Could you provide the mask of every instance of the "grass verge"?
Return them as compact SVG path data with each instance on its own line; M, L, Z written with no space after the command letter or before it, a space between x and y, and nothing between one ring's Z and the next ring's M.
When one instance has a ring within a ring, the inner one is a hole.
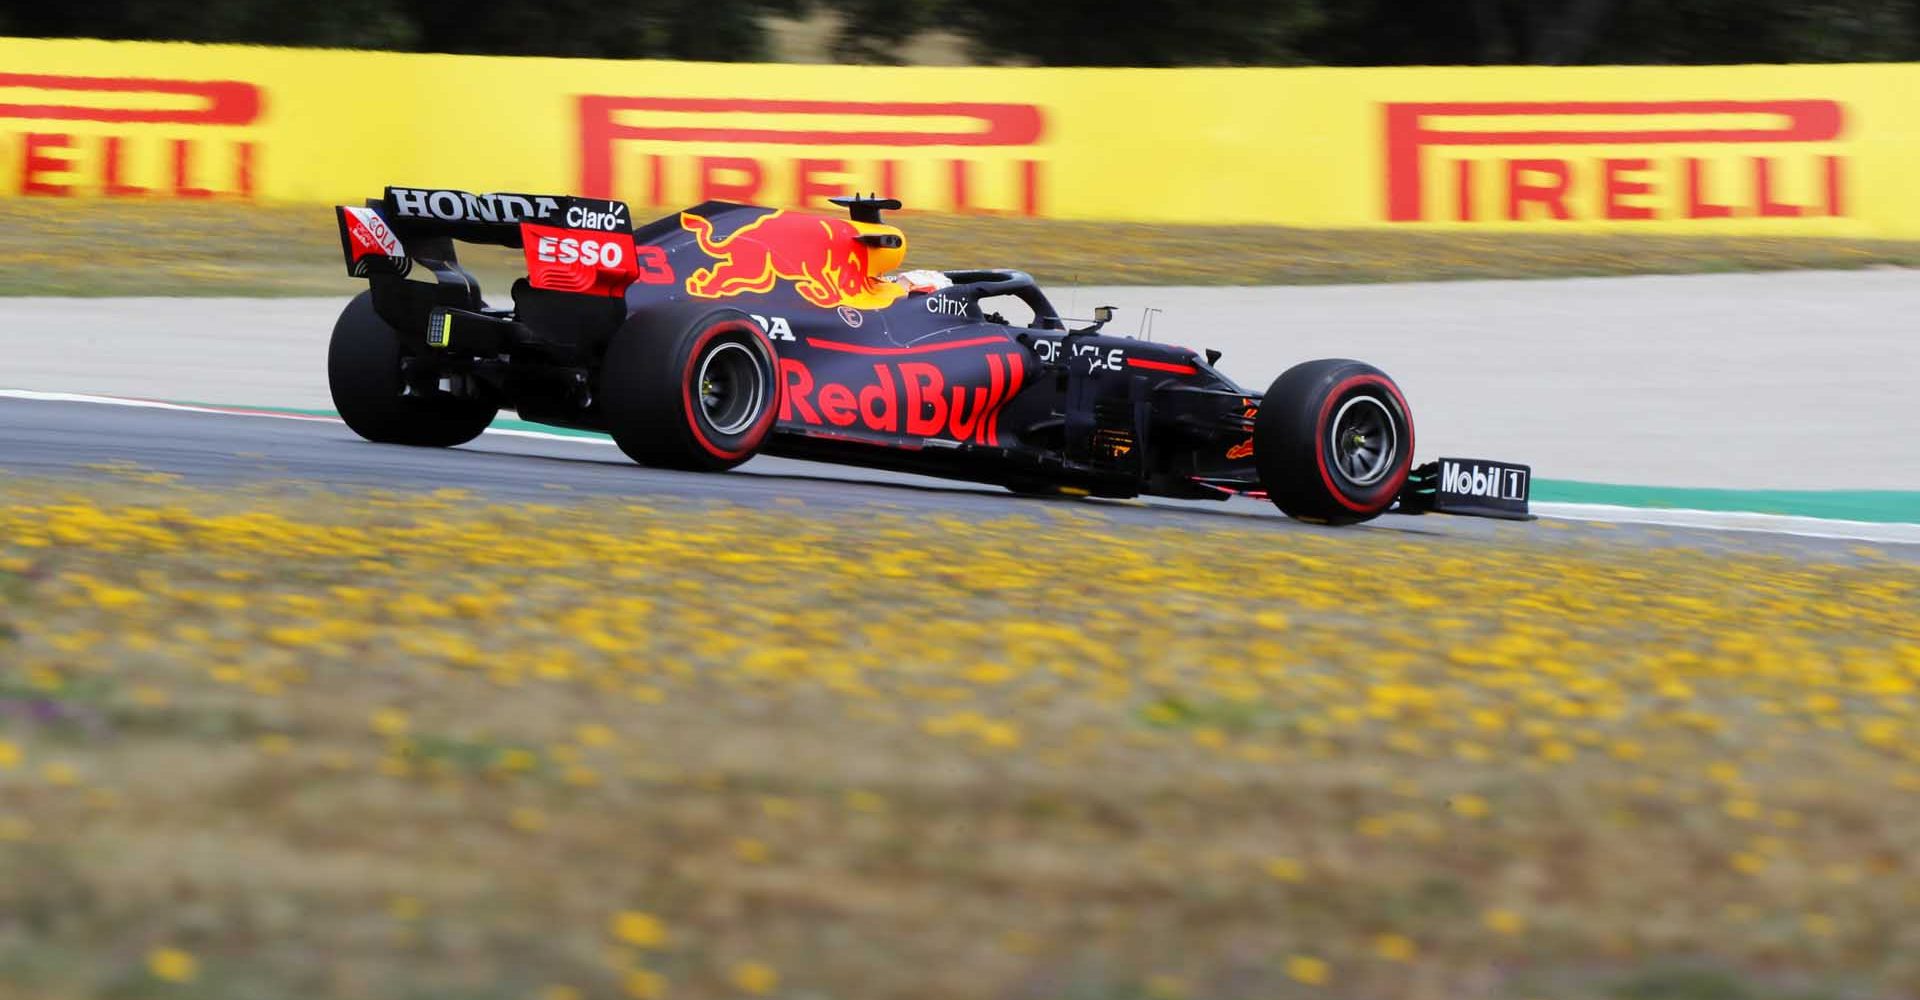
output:
M1527 525L1474 541L1292 531L1138 532L1077 504L987 523L874 509L609 502L497 505L462 495L200 493L132 478L110 486L10 482L0 492L0 735L0 997L586 997L1147 998L1390 996L1416 998L1909 996L1920 990L1920 702L1920 568L1860 551L1835 564L1608 544L1606 533Z
M903 216L912 244L910 262L922 266L1015 266L1053 284L1248 285L1542 277L1920 265L1920 242L1811 238L1473 234L1385 230L1339 231L1249 227L1168 226L967 217ZM0 201L0 295L334 295L351 293L359 283L344 276L331 210L325 206L254 206L218 203L64 202L57 205L20 199ZM523 272L517 252L485 247L461 250L486 287L502 291Z

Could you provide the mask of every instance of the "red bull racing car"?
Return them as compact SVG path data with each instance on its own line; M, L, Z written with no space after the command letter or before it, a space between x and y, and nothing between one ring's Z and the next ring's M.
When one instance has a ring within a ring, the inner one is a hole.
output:
M1358 360L1312 360L1292 367L1261 392L1241 388L1213 367L1220 355L1106 333L1109 308L1084 321L1063 317L1029 275L1017 270L902 271L907 238L881 214L901 206L889 198L837 198L848 218L711 201L635 227L626 203L604 199L392 187L379 199L336 209L347 270L370 285L346 307L332 334L328 365L332 397L347 426L370 441L445 447L475 439L504 407L529 420L608 433L630 458L646 466L719 471L764 453L997 484L1018 493L1197 498L1264 497L1295 518L1332 524L1365 521L1391 509L1526 517L1529 469L1509 463L1450 458L1416 468L1410 406L1388 375ZM511 286L511 307L490 307L455 253L456 240L523 249L528 273Z

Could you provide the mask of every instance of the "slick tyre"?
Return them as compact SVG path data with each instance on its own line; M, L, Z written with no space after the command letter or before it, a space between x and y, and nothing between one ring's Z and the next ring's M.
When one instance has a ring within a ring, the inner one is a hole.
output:
M1331 524L1351 524L1376 518L1394 502L1407 480L1414 448L1414 432L1409 407L1395 383L1380 370L1355 360L1331 359L1300 363L1278 377L1263 398L1254 423L1254 458L1263 488L1279 509L1298 520Z
M688 317L634 316L614 335L601 370L600 395L610 433L624 453L643 466L719 472L752 458L769 436L778 413L780 388L776 355L766 334L746 313L724 308Z
M362 292L349 303L333 329L328 356L328 378L335 409L351 430L369 441L427 447L449 447L469 442L488 427L499 410L492 402L444 396L404 396L400 362L406 352L400 334L375 313L370 292Z

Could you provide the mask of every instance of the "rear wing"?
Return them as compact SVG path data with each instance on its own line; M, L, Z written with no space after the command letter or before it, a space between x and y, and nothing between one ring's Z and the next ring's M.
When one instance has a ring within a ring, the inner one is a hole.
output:
M387 187L382 197L358 206L336 206L336 217L347 274L369 280L375 313L409 337L440 331L442 348L449 318L484 328L511 325L506 341L518 344L544 344L550 354L578 340L593 344L625 318L625 291L637 281L658 285L671 279L664 252L657 246L635 244L630 210L624 202L568 196L507 193L476 194L457 190ZM458 262L454 241L523 249L528 276L512 285L513 311L492 309L484 302L478 280ZM432 273L432 282L408 279L416 264Z
M617 275L635 270L632 217L624 201L569 196L508 193L473 194L462 190L387 187L381 199L367 201L363 207L336 206L336 214L347 272L354 277L407 274L414 263L457 265L452 241L533 249L528 253L529 277L537 287L618 295L627 285L617 284ZM544 264L580 265L584 256L586 267L611 274L586 276L569 276L576 268L542 268Z

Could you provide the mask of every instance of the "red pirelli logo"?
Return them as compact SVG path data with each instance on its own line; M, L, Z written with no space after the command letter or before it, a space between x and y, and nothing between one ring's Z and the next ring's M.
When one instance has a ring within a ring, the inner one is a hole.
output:
M1821 99L1755 101L1638 101L1390 103L1385 105L1385 218L1397 222L1600 218L1611 219L1843 216L1844 155L1823 151L1794 152L1792 146L1834 142L1844 133L1844 111L1837 101ZM1537 156L1493 159L1469 155L1493 147L1688 147L1671 156ZM1711 146L1754 146L1779 145L1761 155L1715 154ZM1785 197L1790 173L1800 200ZM1442 186L1450 198L1429 199ZM1445 178L1437 184L1428 179L1437 171Z
M1036 216L1041 211L1041 161L1016 154L989 162L977 155L988 149L1017 150L1038 145L1045 131L1042 109L1032 104L605 96L579 96L581 190L590 196L669 204L669 187L690 181L699 198L802 207L825 207L824 198L860 190L898 197L909 180L908 170L936 172L947 204L913 206L955 212L994 211ZM984 170L1007 170L1013 196L989 205L979 195ZM792 146L797 155L782 157L722 153L728 145ZM910 163L884 153L885 149L953 148L945 160L917 157ZM634 158L644 169L645 184L640 191L618 190ZM636 158L620 155L628 144L641 155Z
M12 194L51 196L98 194L117 197L153 195L183 198L209 198L218 195L250 197L254 190L255 144L244 136L203 130L251 126L260 119L264 102L260 86L244 82L0 72L0 121L41 123L16 132L19 150L12 173ZM141 127L137 133L77 134L62 123L100 123Z

